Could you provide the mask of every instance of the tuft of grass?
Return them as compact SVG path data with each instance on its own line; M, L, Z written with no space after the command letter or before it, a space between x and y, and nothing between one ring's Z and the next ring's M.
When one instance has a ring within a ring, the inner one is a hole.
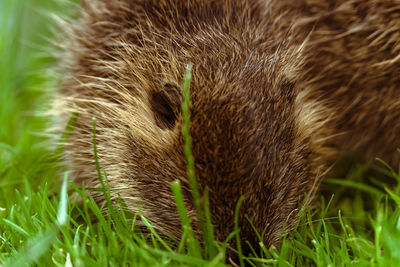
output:
M179 184L175 182L171 186L182 223L182 238L174 248L160 235L142 215L129 213L122 200L116 199L111 200L106 173L96 163L99 179L103 181L101 190L106 200L104 204L99 206L86 188L70 184L67 189L66 175L59 190L57 159L63 148L59 147L53 151L48 148L49 138L42 134L49 119L33 115L39 110L44 109L48 102L43 89L55 82L56 77L46 76L44 71L52 61L50 56L33 57L49 45L39 35L51 36L50 21L37 10L44 9L69 11L55 1L39 0L0 1L0 205L0 266L52 266L56 265L73 266L224 266L228 240L235 238L239 241L239 225L235 224L235 231L222 243L215 242L212 228L208 192L201 196L196 185L190 135L190 66L187 70L184 80L184 125L185 152L188 163L188 174L201 230L202 240L193 232L192 222L187 213ZM351 168L324 181L325 191L318 200L316 210L306 207L294 230L282 237L282 245L278 248L266 248L262 242L263 233L258 233L261 247L249 255L243 255L238 241L236 249L240 265L261 266L400 266L400 172L380 160L371 168L357 164L348 164ZM67 139L75 120L73 116L62 138ZM93 148L96 155L96 125L93 121ZM67 197L72 194L79 195L81 202L72 201Z

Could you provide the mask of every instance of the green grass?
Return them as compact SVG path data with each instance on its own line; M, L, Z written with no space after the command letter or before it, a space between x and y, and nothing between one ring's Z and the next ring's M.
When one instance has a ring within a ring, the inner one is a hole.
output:
M26 266L30 264L41 266L61 265L66 266L155 266L169 265L218 266L230 263L225 260L227 243L215 243L208 208L208 193L196 205L204 242L202 247L191 229L191 221L187 215L179 185L175 182L171 186L182 222L182 238L180 243L173 247L155 231L141 215L124 212L124 202L110 205L107 176L97 163L98 174L104 184L103 189L108 205L98 206L93 199L85 194L85 189L73 185L67 190L66 183L67 173L63 181L56 162L56 152L48 149L50 141L43 132L50 118L35 115L48 107L47 95L43 89L54 87L58 79L44 72L53 59L46 55L48 44L43 37L51 38L50 19L43 15L48 10L68 10L62 3L56 4L52 1L40 0L0 0L0 266ZM242 255L240 246L233 248L239 255L239 264L247 263L252 266L400 266L400 173L379 161L370 168L357 164L344 164L340 173L324 182L324 192L317 202L316 213L307 208L301 211L302 215L295 230L285 237L279 249L262 247L254 251L252 256ZM200 199L195 183L188 131L189 121L188 107L190 80L188 71L185 81L185 102L183 108L185 123L185 152L188 159L188 171L195 199ZM67 197L75 192L83 198L82 203L76 203ZM229 238L238 238L239 231L235 231ZM142 228L136 222L140 219L147 227ZM95 126L93 144L96 152Z

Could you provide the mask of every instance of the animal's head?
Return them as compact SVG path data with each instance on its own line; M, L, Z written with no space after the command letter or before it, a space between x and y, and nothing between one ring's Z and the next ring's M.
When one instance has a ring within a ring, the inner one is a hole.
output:
M217 239L223 241L234 228L234 211L239 197L243 198L239 219L242 239L257 245L258 241L249 219L260 234L265 233L263 240L267 246L277 243L285 225L291 227L297 215L300 199L314 187L316 168L310 164L312 152L308 135L312 128L312 120L304 120L311 106L302 106L302 94L298 94L294 81L287 74L293 54L283 43L275 44L266 33L269 25L262 17L255 2L237 1L212 2L208 4L198 1L189 6L189 2L181 1L173 7L166 5L167 1L153 3L149 1L122 1L112 1L108 4L89 3L80 21L72 28L73 36L66 55L70 76L65 79L61 91L59 111L78 110L77 123L66 149L69 162L77 181L93 186L99 185L94 162L92 138L92 117L96 118L97 145L100 165L107 173L113 197L121 196L131 210L145 215L160 232L179 238L180 222L170 184L177 179L181 182L190 216L196 221L187 175L187 164L183 149L182 118L181 112L183 75L187 64L193 63L190 106L192 147L196 177L201 191L208 190L210 195L210 209Z

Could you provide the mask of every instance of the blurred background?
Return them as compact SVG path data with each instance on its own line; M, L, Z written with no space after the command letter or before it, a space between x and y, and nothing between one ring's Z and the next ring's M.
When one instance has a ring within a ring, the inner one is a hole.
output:
M35 187L43 183L54 181L57 167L48 148L49 140L45 131L46 126L50 120L44 116L38 115L49 107L52 92L57 85L57 75L48 70L54 69L56 62L52 55L56 47L51 43L58 28L53 18L73 11L72 5L63 0L0 0L0 207L12 200L16 188L22 190L28 186Z

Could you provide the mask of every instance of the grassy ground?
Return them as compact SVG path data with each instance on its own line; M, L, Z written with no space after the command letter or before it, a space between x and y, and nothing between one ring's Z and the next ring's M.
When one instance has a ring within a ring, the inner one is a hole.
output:
M50 0L0 0L0 266L22 266L33 264L40 266L60 265L64 266L179 265L219 266L227 263L224 258L226 246L214 243L209 227L205 226L207 239L206 250L202 253L188 226L179 246L172 248L149 227L144 235L135 226L136 216L121 212L113 206L99 208L92 199L85 196L82 189L74 187L67 192L66 187L61 188L54 152L48 149L49 139L43 134L48 118L37 116L38 111L45 110L48 102L43 89L52 87L57 78L46 74L45 70L52 59L46 53L47 42L42 37L51 37L49 26L52 22L43 14L49 14L46 10L69 10L60 3L56 5ZM240 262L251 265L302 266L376 266L400 266L400 180L399 171L394 171L378 161L375 166L367 167L356 164L343 164L340 172L324 183L324 193L317 202L317 213L305 210L296 230L284 238L281 249L261 249L254 252L255 256L247 257L240 255ZM81 205L69 201L67 195L77 191L85 199ZM189 223L181 206L180 211L184 222ZM173 188L179 201L179 188L175 184ZM203 211L203 216L207 218L208 213Z

